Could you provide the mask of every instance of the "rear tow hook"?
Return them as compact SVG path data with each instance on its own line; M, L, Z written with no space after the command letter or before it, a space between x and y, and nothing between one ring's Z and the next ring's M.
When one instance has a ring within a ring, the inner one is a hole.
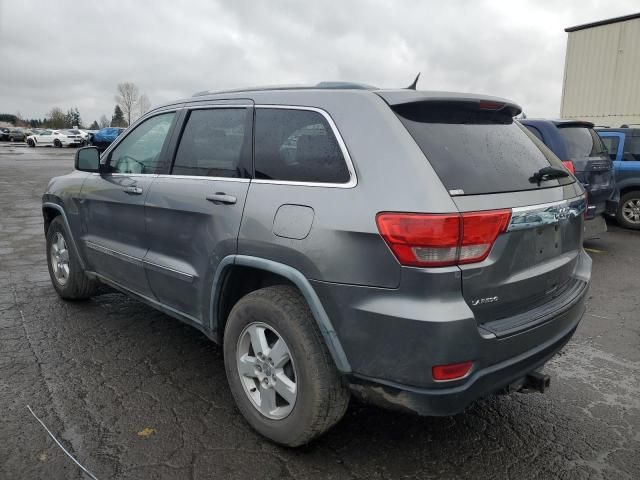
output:
M550 376L546 374L539 372L535 371L526 375L523 383L519 390L522 393L529 393L534 392L545 393L546 390L550 388Z
M550 376L546 374L536 371L534 371L516 381L499 391L500 394L508 394L517 392L522 393L532 393L536 392L541 393L545 393L550 386Z

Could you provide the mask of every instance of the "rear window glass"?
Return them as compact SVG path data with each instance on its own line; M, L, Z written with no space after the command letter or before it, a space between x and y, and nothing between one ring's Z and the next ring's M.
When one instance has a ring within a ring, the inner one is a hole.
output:
M609 155L605 147L597 133L593 129L586 127L564 127L560 126L558 130L565 141L567 146L567 152L570 159L577 159L600 156L604 154Z
M514 121L508 113L478 110L476 105L459 103L449 104L435 102L395 105L394 110L425 155L445 186L452 194L465 195L497 193L545 188L572 183L574 178L569 177L542 182L540 186L529 179L541 168L551 166L562 167L561 162L531 133Z
M291 109L267 108L257 108L255 114L255 178L286 181L328 183L348 183L350 176L343 154L329 124L321 114L314 111Z

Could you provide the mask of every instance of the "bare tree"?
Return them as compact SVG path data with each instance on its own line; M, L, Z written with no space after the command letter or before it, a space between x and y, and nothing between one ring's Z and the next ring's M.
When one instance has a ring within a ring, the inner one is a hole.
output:
M139 99L138 104L139 116L145 115L144 114L148 111L149 111L151 107L151 103L149 99L146 94L142 94Z
M50 128L58 129L61 128L65 128L66 122L66 116L64 112L58 107L53 107L47 116L46 122Z
M139 88L133 83L129 82L119 83L117 87L118 95L115 96L115 101L120 107L127 121L127 124L131 124L132 115L135 115L138 105L140 97Z
M103 114L100 118L99 121L99 128L105 128L110 126L110 122L107 117Z

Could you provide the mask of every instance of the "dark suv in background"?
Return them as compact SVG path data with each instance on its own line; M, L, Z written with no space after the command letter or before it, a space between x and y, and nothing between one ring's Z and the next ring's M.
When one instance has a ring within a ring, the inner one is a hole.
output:
M17 128L2 128L0 132L0 139L6 141L14 142L15 141L25 141L27 135L25 131L21 128Z
M606 148L590 122L575 120L523 119L519 121L525 126L555 154L578 179L583 185L587 192L588 207L585 228L585 238L594 238L607 231L606 223L603 215L615 215L618 206L619 196L615 186L615 177L613 167Z
M584 312L592 264L583 247L585 191L557 158L514 119L522 109L508 100L478 95L408 90L382 90L356 85L274 88L205 94L155 108L127 129L101 156L95 146L77 150L75 172L53 179L42 196L47 256L52 285L63 299L79 299L93 296L100 281L193 326L222 346L229 387L242 414L255 429L277 443L293 446L304 444L334 425L345 413L351 393L369 401L429 415L455 415L479 397L505 391L545 391L550 379L539 371L572 337Z
M616 186L620 195L620 201L616 216L618 223L627 228L640 229L640 128L597 128L596 130L603 141L608 150L610 158L613 162L616 179Z

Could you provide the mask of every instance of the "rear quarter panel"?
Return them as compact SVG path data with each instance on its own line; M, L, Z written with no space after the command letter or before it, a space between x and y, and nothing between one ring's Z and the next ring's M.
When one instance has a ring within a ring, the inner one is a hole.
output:
M316 107L326 111L334 121L353 162L358 182L353 188L318 187L261 183L251 182L240 231L238 249L240 254L262 257L292 266L310 279L330 282L395 288L400 284L401 267L378 233L375 219L376 213L384 211L423 212L437 213L455 211L456 207L439 179L412 138L383 100L371 92L309 91L294 95L289 93L281 98L275 93L264 99L258 92L253 99L256 104L278 104ZM314 212L311 230L304 239L281 238L273 233L274 217L280 207L285 204L309 206Z

